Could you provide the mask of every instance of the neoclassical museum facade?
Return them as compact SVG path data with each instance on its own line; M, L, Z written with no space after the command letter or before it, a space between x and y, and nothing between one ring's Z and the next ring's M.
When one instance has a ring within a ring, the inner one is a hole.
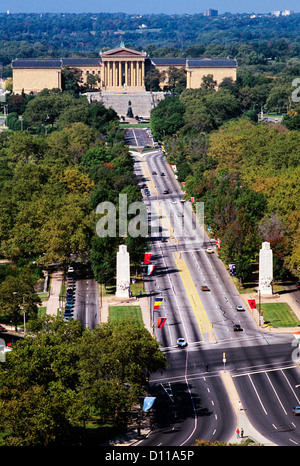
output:
M99 58L73 58L51 59L17 59L12 62L13 78L13 94L30 93L37 93L46 88L50 89L55 88L62 89L62 70L64 66L81 70L81 82L86 84L89 73L94 76L100 93L121 93L136 94L145 92L145 73L152 65L167 76L170 67L183 68L186 72L186 88L197 88L201 85L203 76L212 75L218 85L223 79L229 77L236 81L237 64L235 60L219 58L214 59L208 58L149 58L146 53L120 46L120 47L101 53Z

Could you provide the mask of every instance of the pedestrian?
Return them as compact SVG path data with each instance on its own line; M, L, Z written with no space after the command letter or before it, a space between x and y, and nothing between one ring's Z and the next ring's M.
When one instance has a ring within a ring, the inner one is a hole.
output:
M241 429L241 437L242 439L244 435L244 431L242 427Z
M237 427L236 432L237 438L239 438L239 434L240 432L238 428Z

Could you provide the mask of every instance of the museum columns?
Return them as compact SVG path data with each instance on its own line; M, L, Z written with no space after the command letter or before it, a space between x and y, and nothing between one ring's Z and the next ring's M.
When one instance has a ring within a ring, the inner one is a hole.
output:
M145 75L145 63L146 55L144 52L140 52L124 48L119 48L102 53L102 87L103 91L119 93L117 92L126 92L132 93L145 91L144 79Z

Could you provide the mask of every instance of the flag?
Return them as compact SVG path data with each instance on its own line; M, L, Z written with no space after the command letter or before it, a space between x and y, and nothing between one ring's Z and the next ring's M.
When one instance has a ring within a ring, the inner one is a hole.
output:
M144 264L147 265L150 263L151 255L151 253L145 253L144 256Z
M256 309L256 303L255 299L248 299L248 303L251 309Z
M156 329L157 328L158 328L162 329L166 321L166 318L164 317L159 317L158 320Z
M152 309L156 310L154 309L159 309L160 305L161 306L163 299L164 298L156 298L154 304L154 308Z
M156 398L157 397L145 397L144 400L143 407L143 411L146 411L150 409L153 405Z
M229 264L229 267L230 275L236 275L236 269L235 264Z
M214 238L216 242L216 246L218 250L219 249L221 248L221 240L219 239Z
M152 274L154 270L155 266L156 265L148 265L148 269L147 274L148 276Z

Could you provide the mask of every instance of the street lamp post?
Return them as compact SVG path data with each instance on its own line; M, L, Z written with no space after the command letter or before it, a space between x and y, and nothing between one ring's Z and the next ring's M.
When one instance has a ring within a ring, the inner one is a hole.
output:
M26 333L26 320L25 305L25 298L23 294L23 314L24 330L24 336ZM14 296L15 295L19 294L19 292L13 292Z

